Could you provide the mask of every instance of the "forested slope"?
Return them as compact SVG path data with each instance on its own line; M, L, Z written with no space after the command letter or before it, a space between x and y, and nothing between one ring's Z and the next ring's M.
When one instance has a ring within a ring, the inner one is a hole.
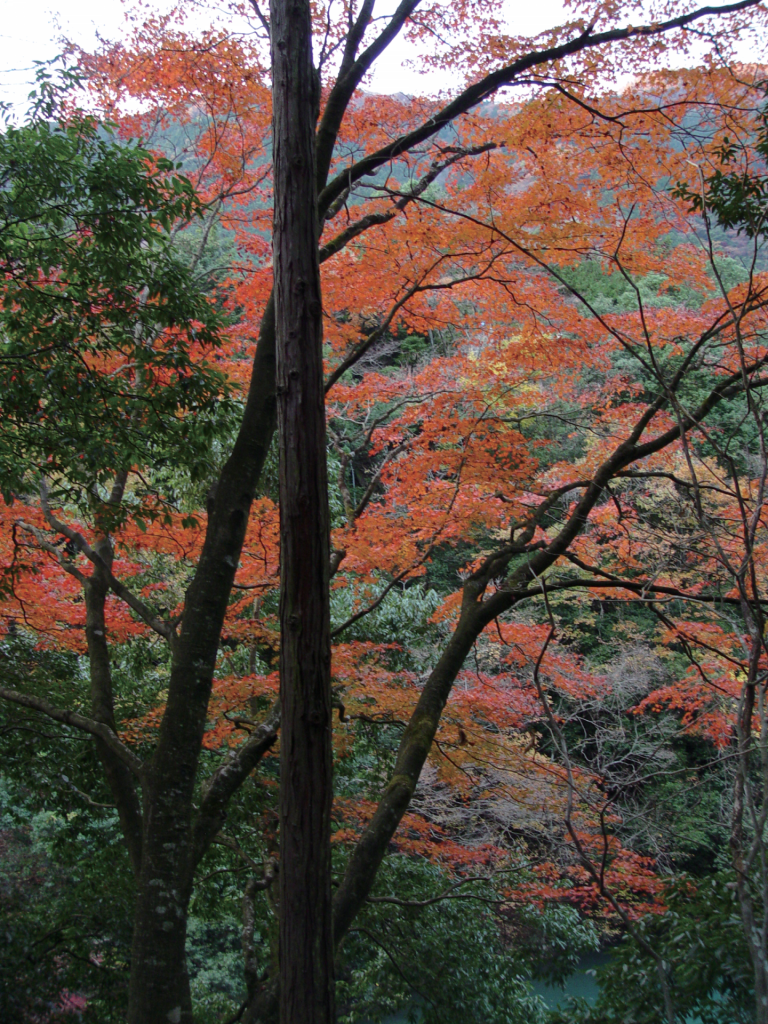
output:
M327 56L319 128L322 282L329 490L334 778L332 836L338 1018L351 1024L412 1007L432 1022L553 1020L527 984L532 977L562 979L585 952L617 947L598 1009L573 1008L568 1020L759 1020L765 975L765 651L766 323L765 69L710 61L692 70L646 72L620 95L556 53L525 72L525 96L473 102L436 131L438 103L357 92L324 150L337 92ZM270 120L268 77L261 43L213 32L201 42L171 24L155 20L124 45L80 57L94 98L116 121L110 136L53 89L29 126L6 131L0 149L3 275L0 456L3 489L0 885L4 930L0 1012L6 1020L139 1020L136 963L162 954L169 981L151 981L190 1021L271 1020L277 947L280 542L272 360ZM505 53L453 60L515 63L517 40Z

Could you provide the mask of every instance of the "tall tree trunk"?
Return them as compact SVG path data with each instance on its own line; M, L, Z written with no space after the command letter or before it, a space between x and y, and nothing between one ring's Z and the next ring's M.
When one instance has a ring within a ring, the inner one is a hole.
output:
M314 137L319 98L318 80L312 63L310 7L308 0L271 0L271 24L273 93L274 213L273 253L276 320L278 429L280 438L281 632L280 935L280 1024L331 1024L334 1020L333 954L330 877L330 821L332 783L329 596L329 538L322 341L322 312L319 272Z

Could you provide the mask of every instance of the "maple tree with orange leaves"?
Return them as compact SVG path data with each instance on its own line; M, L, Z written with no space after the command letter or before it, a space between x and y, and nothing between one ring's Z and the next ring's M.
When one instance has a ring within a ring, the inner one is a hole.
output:
M362 744L390 746L372 785L338 797L332 813L335 843L345 856L333 897L333 939L338 946L368 903L390 847L466 874L478 865L501 871L520 850L497 834L472 837L419 793L420 777L460 805L512 806L541 855L523 884L501 886L509 904L559 901L612 914L630 931L641 912L659 910L661 886L653 860L627 843L619 797L628 784L609 760L578 761L568 727L589 709L607 707L620 689L616 674L600 671L571 638L575 609L644 607L659 623L652 642L690 660L636 700L637 718L673 710L683 731L739 753L731 856L744 879L760 852L744 816L761 820L749 767L752 743L762 738L762 600L759 589L765 470L731 448L744 440L760 450L766 297L759 225L740 281L726 282L714 222L691 211L719 173L754 173L764 68L725 61L731 41L765 15L756 3L654 13L640 25L609 4L534 41L505 36L492 3L424 9L407 0L381 22L368 1L338 17L319 5L312 10L320 91L315 146L330 508L329 558L332 664L324 714L334 709L333 744L340 775ZM271 106L266 13L243 8L251 35L213 29L197 38L178 15L145 20L129 41L80 58L95 100L131 136L180 165L206 208L199 226L169 229L230 319L211 347L190 350L190 366L225 373L239 405L240 424L185 473L131 452L120 465L110 453L110 421L98 421L105 457L78 501L69 467L31 460L3 513L6 620L90 661L90 706L60 707L54 695L2 688L6 700L96 736L134 874L137 895L128 1017L133 1023L193 1019L185 950L187 910L198 874L221 844L243 848L223 827L239 792L259 766L268 791L280 733L278 666L286 648L279 624L280 529L273 454L276 410L272 232ZM440 40L432 59L469 83L446 102L370 95L363 87L372 63L399 31ZM168 678L150 709L124 723L115 713L112 668L120 648L153 635L167 646ZM262 846L266 867L247 890L245 1021L271 1019L277 1000L276 974L255 959L252 901L274 880L277 849L268 814ZM429 600L429 650L413 653L391 603L409 604L445 563L455 565L451 583ZM667 54L686 47L694 32L715 45L695 70L666 70ZM674 1022L673 995L661 955L645 942L659 972L664 1016ZM95 380L110 380L125 352L88 364ZM617 94L606 85L619 69L635 73L634 83ZM752 896L743 885L739 901L747 930ZM755 949L755 999L766 989ZM159 351L170 335L160 330L147 347ZM159 372L152 384L162 396L170 381Z

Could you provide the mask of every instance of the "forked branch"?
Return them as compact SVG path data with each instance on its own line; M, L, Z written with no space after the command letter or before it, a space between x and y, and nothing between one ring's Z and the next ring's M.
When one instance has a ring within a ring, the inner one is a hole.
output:
M144 767L142 762L119 738L108 726L67 709L57 708L41 698L0 686L0 698L42 713L52 719L98 737L136 776L140 778Z

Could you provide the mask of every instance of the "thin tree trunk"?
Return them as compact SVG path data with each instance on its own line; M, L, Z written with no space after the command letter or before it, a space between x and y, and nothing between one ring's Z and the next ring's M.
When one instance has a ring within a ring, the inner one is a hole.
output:
M108 726L113 732L117 732L114 710L110 657L108 644L105 608L109 586L104 567L96 566L84 589L86 616L85 632L88 647L90 680L91 714L94 719ZM142 823L141 803L135 780L129 769L115 755L103 740L96 738L95 745L117 808L123 834L135 877L139 875L141 865ZM106 535L97 542L95 549L108 567L112 565L112 546Z
M322 340L322 312L319 273L314 134L320 92L312 62L309 0L271 0L273 98L274 202L273 246L277 352L277 402L280 443L281 597L281 639L280 932L280 1024L331 1024L335 1020L330 872L330 821L332 783L329 593L329 537Z
M189 863L189 820L191 808L185 808L183 797L155 785L156 775L149 771L144 779L147 815L143 818L134 780L125 766L97 739L97 748L118 807L123 830L137 879L137 893L132 954L132 973L129 987L130 1021L136 1024L192 1024L192 1008L185 954L187 908L191 889ZM111 568L113 553L109 538L105 533L94 546L104 564L96 566L85 588L86 626L91 678L91 703L94 717L116 731L109 653L106 635L105 605L108 588L107 569Z
M129 1020L134 1024L192 1024L192 1009L185 955L186 917L191 886L184 881L192 876L187 864L189 848L188 831L176 800L156 791L148 776L145 780L145 804L149 812L144 820L134 781L128 770L98 738L97 749L117 805L122 827L137 880L137 888L129 995ZM86 625L91 677L91 700L94 717L116 731L113 707L108 647L106 640L105 605L107 586L104 570L97 566L86 587ZM106 538L96 548L107 564L111 564L111 546Z
M746 683L742 693L737 718L736 735L737 765L731 826L730 845L732 862L736 875L736 885L743 930L752 961L755 993L755 1024L768 1024L768 972L766 968L765 935L755 912L755 903L750 888L750 865L746 864L744 830L743 823L746 799L746 790L749 783L749 765L752 748L753 719L756 687L754 683Z

